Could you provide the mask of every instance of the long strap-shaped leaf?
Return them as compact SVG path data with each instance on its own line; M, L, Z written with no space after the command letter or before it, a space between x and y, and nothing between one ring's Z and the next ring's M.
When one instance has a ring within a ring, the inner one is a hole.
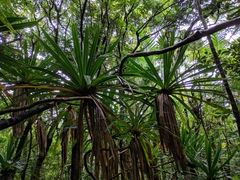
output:
M160 77L156 69L148 57L145 57L145 59L150 69L150 73L151 71L152 73L156 79L158 83L156 84L159 84L160 87L164 88L164 83Z
M66 71L64 72L71 80L72 81L76 84L82 84L82 83L79 78L78 74L76 71L76 69L66 55L57 44L47 33L43 31L44 34L49 43L53 46L51 47L44 41L39 37L36 35L35 35L36 37L50 54L52 55L59 64L61 67L61 69L65 69Z
M99 41L100 33L99 27L97 26L95 34L93 40L90 51L89 58L87 65L87 69L86 69L90 76L91 76L95 75L96 71L92 71L93 67L97 66L97 68L98 70L100 66L101 68L101 66L94 64L96 63L95 59L97 55L97 49ZM105 61L105 58L104 59Z

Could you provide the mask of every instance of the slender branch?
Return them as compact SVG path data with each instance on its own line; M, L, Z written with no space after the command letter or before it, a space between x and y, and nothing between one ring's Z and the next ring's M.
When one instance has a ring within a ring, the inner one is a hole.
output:
M10 41L8 41L4 44L8 44L21 40L21 38L16 38Z
M178 3L179 2L176 2L164 8L164 7L168 2L165 3L161 5L161 6L156 9L158 9L152 16L151 15L147 21L146 21L137 29L136 34L137 42L135 47L133 51L131 52L133 53L137 50L141 43L142 42L158 33L163 29L173 24L176 20L175 20L172 22L167 24L162 27L158 28L159 29L154 32L146 35L141 38L140 37L141 32L143 31L154 18L171 7L172 6ZM147 48L147 45L146 46Z
M124 49L125 45L125 41L124 41L126 34L128 30L129 21L128 17L129 17L131 13L133 13L136 8L137 8L138 4L135 6L135 3L133 3L129 11L127 11L129 12L125 11L124 14L125 28L123 33L122 36L122 49ZM125 9L126 10L126 6Z
M13 117L8 119L1 119L0 122L0 130L2 130L17 124L22 121L36 114L43 112L43 111L53 107L55 106L55 103L51 103L37 107L36 108L23 113L18 115L18 116Z
M170 3L166 1L164 4L160 5L161 6L156 9L158 9L152 16L151 15L147 21L146 21L137 29L136 34L138 37L140 34L147 26L152 20L153 19L160 14L168 9L169 9L176 4L180 2L175 2L166 7L163 7L168 3Z
M80 30L81 42L83 42L84 36L83 29L84 19L84 15L85 13L88 0L85 0L83 6L83 7L84 8L80 9L81 14L80 23ZM82 43L81 44L82 46Z
M176 49L190 43L198 40L202 38L203 37L208 36L214 33L232 26L240 24L240 17L237 18L223 23L222 23L208 29L200 31L195 32L194 34L185 39L180 42L175 44L175 45L159 50L146 52L139 52L131 53L127 55L122 59L119 70L119 75L122 76L122 72L123 66L127 59L129 58L146 56L159 55Z

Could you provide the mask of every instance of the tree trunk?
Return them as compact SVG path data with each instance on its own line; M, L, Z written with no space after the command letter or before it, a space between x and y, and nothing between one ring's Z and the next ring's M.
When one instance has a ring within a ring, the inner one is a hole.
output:
M217 53L211 38L209 34L207 37L207 39L209 43L210 48L213 55L215 64L216 64L220 74L223 79L223 84L227 93L229 99L231 104L233 114L237 124L238 129L238 133L240 137L240 114L235 100L233 95L225 73L220 61L220 59ZM200 2L200 0L198 0L196 1L199 13L200 18L203 24L205 30L209 29L208 28L208 27L203 16L201 7Z
M15 89L13 95L13 103L15 107L19 107L24 106L27 104L26 97L27 99L26 89ZM17 124L12 127L13 131L13 136L16 137L21 137L23 135L24 129L24 121L21 122ZM12 116L15 117L22 113L23 113L23 111L19 111L17 112L13 112Z

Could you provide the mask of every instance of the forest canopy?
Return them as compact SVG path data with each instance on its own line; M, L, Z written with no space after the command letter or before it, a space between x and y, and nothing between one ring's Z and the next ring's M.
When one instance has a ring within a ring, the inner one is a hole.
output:
M240 5L238 1L216 0L209 1L203 0L122 0L118 1L100 0L40 0L36 1L0 0L0 132L0 179L6 180L19 179L61 179L126 180L205 179L212 180L216 179L235 180L240 179L239 157L240 153L240 97L239 93L240 89L240 38L239 33L240 17Z

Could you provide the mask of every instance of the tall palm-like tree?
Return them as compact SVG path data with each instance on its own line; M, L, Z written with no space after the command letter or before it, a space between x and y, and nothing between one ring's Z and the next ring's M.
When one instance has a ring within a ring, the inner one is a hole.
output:
M15 55L15 59L11 58L11 57L4 54L1 55L2 61L0 63L2 82L6 83L8 86L12 85L19 88L13 88L13 93L11 96L8 92L7 89L4 91L11 103L7 105L16 108L22 108L29 105L34 101L42 100L40 95L38 91L35 92L27 87L37 83L37 80L46 75L42 72L37 72L32 68L28 68L31 67L46 68L51 58L46 58L45 61L38 61L37 55L40 47L37 45L32 55L28 55L28 46L26 41L23 43L22 52L18 54L18 56ZM28 134L31 128L33 123L37 122L37 129L44 129L45 124L40 120L36 121L37 116L34 118L29 118L26 127L25 124L26 121L22 121L19 123L13 126L13 135L16 137L20 137L21 139L16 147L18 152L14 158L17 160L19 160L23 151L23 148L27 139ZM46 156L48 150L51 144L52 134L46 135L40 130L38 134L42 133L37 140L39 147L39 154L36 162L36 167L41 166L42 162ZM22 114L24 110L17 111L13 111L12 117L16 117ZM38 168L35 168L34 173L39 174ZM25 176L25 172L23 171L21 176ZM27 168L28 164L27 162L25 168ZM45 93L42 91L42 96ZM13 174L17 171L15 170ZM54 124L51 125L54 127Z
M138 87L138 91L144 90L145 94L148 90L148 95L153 97L155 103L157 123L163 151L169 150L173 156L178 168L180 166L183 171L186 171L186 156L180 140L180 132L178 122L177 124L176 109L181 115L180 109L176 103L178 102L190 111L191 109L180 97L182 96L191 97L188 92L200 92L221 94L221 92L214 91L213 89L208 88L212 81L219 80L216 78L209 78L203 75L213 71L215 67L205 67L198 65L194 65L182 72L179 70L184 60L184 54L188 46L184 46L178 52L172 51L161 55L158 60L153 63L150 58L146 57L141 59L146 61L145 68L143 64L141 64L135 60L131 60L127 65L127 71L123 73L123 76L133 76L138 77L138 84L140 84L141 80L146 83L143 85L137 85L137 83L126 78L130 84L133 83L132 87ZM159 39L159 45L163 48L173 45L176 38L174 31ZM149 86L144 85L148 83Z
M6 86L13 85L23 85L26 87L26 85L34 84L36 79L44 75L40 73L35 73L33 69L27 68L30 66L37 66L43 68L48 64L47 59L44 63L37 60L37 56L39 49L38 44L35 48L31 47L32 51L31 55L28 54L28 46L26 41L22 42L23 45L20 51L6 45L4 39L3 42L0 46L0 68L1 72L0 73L1 98L6 102L6 106L11 107L21 108L27 105L32 102L32 98L36 97L29 94L28 88L21 88L14 89L12 94L7 90ZM27 136L35 119L30 119L25 128L24 126L25 120L13 126L13 136L21 138L17 146L13 146L16 151L15 157L11 157L18 162L22 155L24 145L27 140ZM37 25L38 23L37 21L27 22L18 22L27 19L23 17L1 17L0 28L0 33L6 31L10 31L14 33L17 30ZM12 116L15 117L24 112L20 110L21 111L13 111ZM25 172L29 163L27 162L22 173L22 178L26 177L25 176ZM17 168L14 168L10 173L13 177L16 172ZM17 39L13 41L21 41Z
M119 144L121 149L120 157L122 174L122 180L129 179L154 179L154 176L156 176L155 179L158 179L156 175L156 169L154 168L155 164L155 154L153 149L152 144L156 144L160 142L156 135L157 131L153 128L156 124L153 117L152 108L149 106L139 101L140 102L134 101L126 102L122 104L126 111L122 116L121 114L121 120L115 122L117 127L120 132L118 135Z
M92 176L99 180L100 170L103 179L110 179L112 176L117 174L118 168L118 156L113 139L108 128L111 122L108 117L109 115L113 115L111 112L103 102L101 97L112 97L111 93L115 87L114 80L116 80L116 76L110 75L111 69L104 71L103 67L108 65L103 63L111 57L110 53L116 45L118 41L117 41L110 46L106 54L98 54L98 50L100 33L100 29L96 28L96 32L91 41L88 28L86 28L83 43L81 46L78 36L76 26L72 25L72 40L73 48L71 49L72 54L63 51L57 43L45 32L44 33L46 41L36 36L39 41L45 48L52 58L52 62L45 68L29 66L28 67L45 74L42 78L37 78L37 85L19 86L15 86L15 88L22 88L26 87L40 90L45 89L49 90L58 97L63 97L67 98L72 97L79 99L77 103L78 105L76 112L69 106L69 111L73 114L78 112L76 120L72 125L73 133L72 132L74 143L73 142L72 154L71 177L73 179L79 179L79 176L83 167L83 152L85 127L86 127L92 142L91 152L95 158L95 172ZM75 118L69 118L74 121Z
M9 85L24 86L23 88L14 88L13 95L7 94L7 90L6 92L6 96L10 99L11 104L9 104L9 106L20 107L25 106L31 103L31 98L35 97L29 94L27 86L36 83L36 79L38 79L44 75L43 73L35 73L35 70L27 67L32 66L41 68L45 68L48 64L51 59L46 59L45 62L41 61L38 61L37 56L37 55L39 51L39 47L38 44L31 55L28 54L28 45L26 41L23 42L22 52L19 52L16 50L12 49L13 52L18 52L14 59L11 57L12 53L8 56L4 54L1 54L1 60L0 65L1 71L0 75L2 78L2 82L5 83L9 86ZM16 137L21 137L23 133L24 127L24 122L20 122L20 123L13 126L13 135ZM24 111L15 111L17 112L13 112L13 117L14 117L22 113Z

